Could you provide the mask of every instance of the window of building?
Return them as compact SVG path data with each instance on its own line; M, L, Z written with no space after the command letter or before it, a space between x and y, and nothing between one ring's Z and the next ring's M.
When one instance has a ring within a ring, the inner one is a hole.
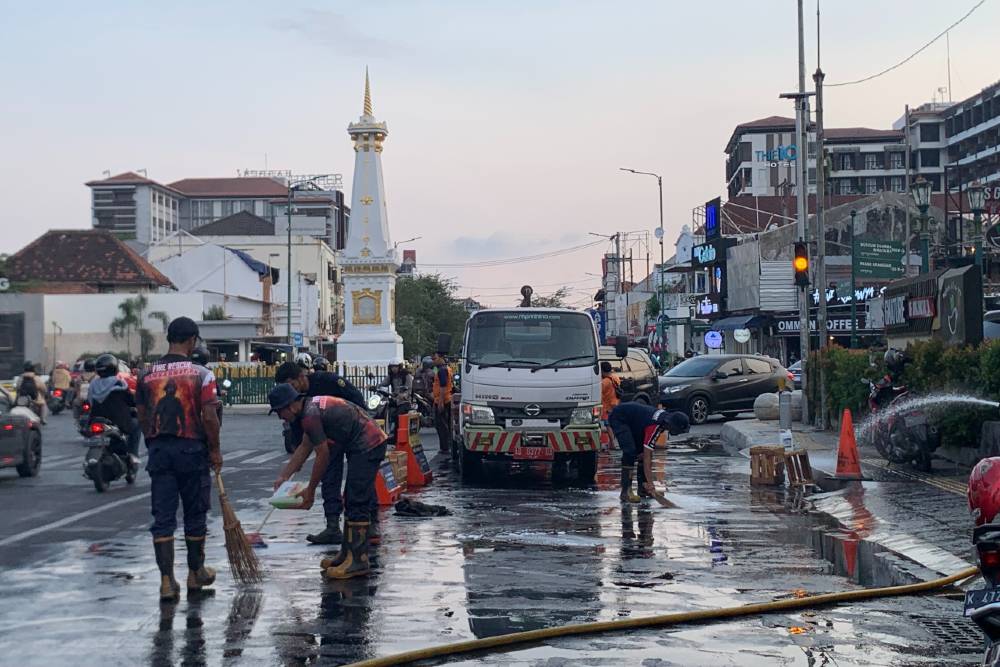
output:
M817 185L817 171L815 167L810 167L808 170L808 181L809 185Z
M890 178L890 188L893 192L900 193L904 193L904 181L903 177L899 176L895 176Z
M940 166L940 151L936 149L920 150L920 163L921 167L936 167Z
M865 194L873 194L878 192L878 186L877 179L873 177L869 177L865 179Z
M866 153L864 157L865 170L874 170L881 169L881 155L876 153Z
M854 170L853 158L853 154L847 153L839 155L838 166L840 170Z
M940 124L932 124L922 123L920 126L920 142L936 142L940 140Z
M221 203L221 213L222 217L226 217L233 214L233 201L229 200L223 200Z
M839 179L838 184L838 193L841 195L848 195L852 194L852 185L850 179Z
M893 152L889 154L890 158L890 169L904 169L904 162L905 154L902 152Z
M814 141L808 141L808 159L815 159L817 151L817 143Z

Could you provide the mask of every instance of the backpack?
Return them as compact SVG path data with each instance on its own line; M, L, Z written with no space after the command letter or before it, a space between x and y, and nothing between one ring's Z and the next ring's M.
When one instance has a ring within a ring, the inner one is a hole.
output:
M611 379L615 394L616 398L620 401L624 399L624 392L623 392L620 379L616 377L612 377Z
M18 387L17 394L26 398L29 398L34 401L38 399L38 387L34 377L22 377L21 381Z

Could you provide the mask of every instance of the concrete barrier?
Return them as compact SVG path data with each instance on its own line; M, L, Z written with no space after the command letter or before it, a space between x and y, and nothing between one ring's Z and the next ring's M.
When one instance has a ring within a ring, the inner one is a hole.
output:
M757 420L764 421L776 421L779 417L779 398L777 393L766 393L758 396L754 402L754 413Z

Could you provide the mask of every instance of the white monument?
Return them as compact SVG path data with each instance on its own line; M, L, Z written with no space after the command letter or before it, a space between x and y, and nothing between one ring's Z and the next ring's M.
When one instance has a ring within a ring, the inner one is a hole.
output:
M376 121L373 114L368 74L366 69L363 112L358 122L349 124L348 131L353 141L356 154L351 205L350 227L342 265L345 296L345 330L337 342L337 359L352 364L372 364L383 365L403 358L402 340L395 331L395 293L396 275L399 265L395 249L390 240L381 158L383 143L387 135L386 123Z

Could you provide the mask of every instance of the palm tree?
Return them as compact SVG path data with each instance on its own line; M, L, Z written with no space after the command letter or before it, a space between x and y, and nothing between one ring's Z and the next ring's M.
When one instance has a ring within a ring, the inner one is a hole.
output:
M127 298L118 305L120 316L111 321L110 332L115 339L125 339L127 353L131 361L131 335L134 330L139 336L139 355L144 360L155 341L154 337L151 331L143 326L148 317L160 321L165 331L169 322L169 316L162 311L145 312L148 305L148 298L141 294L133 298Z

